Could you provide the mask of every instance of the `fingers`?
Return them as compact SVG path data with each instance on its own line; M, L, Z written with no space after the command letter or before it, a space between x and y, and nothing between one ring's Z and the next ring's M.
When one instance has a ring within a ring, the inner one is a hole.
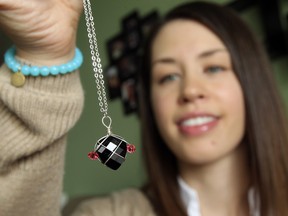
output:
M20 7L22 1L16 0L0 0L0 13L2 9L3 10L12 10L18 8L19 8L19 5Z

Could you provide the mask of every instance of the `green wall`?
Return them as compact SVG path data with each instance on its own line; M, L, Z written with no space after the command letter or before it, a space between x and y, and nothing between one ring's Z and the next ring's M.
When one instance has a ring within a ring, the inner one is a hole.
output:
M101 194L126 187L133 186L138 186L142 184L145 178L141 162L141 152L139 128L139 122L135 114L124 116L120 100L109 101L109 113L113 120L112 128L113 132L122 136L128 141L136 145L138 151L132 155L127 155L127 160L118 171L114 171L107 168L97 161L92 161L87 158L87 153L92 150L96 141L106 133L101 123L101 117L98 105L96 89L89 56L88 44L85 25L83 17L82 17L79 28L78 41L78 45L84 53L85 57L85 62L81 69L82 82L84 86L86 100L84 110L79 122L69 134L66 162L66 169L64 185L64 192L72 197L81 195L94 194ZM100 54L104 68L108 64L106 48L106 41L115 35L120 31L120 19L135 9L143 16L156 8L160 13L164 13L174 6L187 1L173 0L123 0L119 1L111 0L92 0L96 28ZM284 96L286 101L288 101L288 89L287 85L288 77L288 57L286 56L273 62L280 88ZM262 30L259 24L258 9L255 7L244 12L242 16L249 24L258 35L262 38ZM281 0L281 9L283 13L288 13L288 3ZM210 2L226 3L230 1L224 0L215 0Z

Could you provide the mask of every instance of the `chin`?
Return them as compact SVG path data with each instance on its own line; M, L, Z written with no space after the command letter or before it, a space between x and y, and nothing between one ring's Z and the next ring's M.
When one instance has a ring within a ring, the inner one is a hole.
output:
M213 150L205 150L207 151L199 150L184 150L184 152L176 154L176 156L179 162L182 163L186 164L190 166L201 166L210 164L215 162L221 159L224 155L218 153Z

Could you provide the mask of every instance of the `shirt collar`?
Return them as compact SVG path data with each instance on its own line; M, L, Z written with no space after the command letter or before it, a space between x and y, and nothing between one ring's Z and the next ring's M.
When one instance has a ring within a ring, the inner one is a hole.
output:
M191 187L180 177L178 177L178 181L180 192L180 196L185 207L187 211L188 216L201 216L200 211L200 205L197 191Z

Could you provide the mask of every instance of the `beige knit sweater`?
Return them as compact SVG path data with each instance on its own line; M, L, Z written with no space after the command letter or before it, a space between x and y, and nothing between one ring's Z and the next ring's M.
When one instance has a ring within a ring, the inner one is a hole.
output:
M101 198L95 198L87 201L82 204L76 211L72 216L156 216L149 202L143 194L143 193L138 190L134 189L127 189L119 192L116 192L109 196Z
M62 191L62 187L66 138L67 133L75 124L81 113L83 105L83 92L80 81L78 72L56 77L28 77L23 88L16 88L10 84L11 73L4 64L0 69L0 216L60 216L60 199ZM113 215L130 216L149 216L154 214L152 209L149 203L140 191L136 190L127 190L102 199L95 199L85 203L81 206L75 214L75 216L108 216Z

